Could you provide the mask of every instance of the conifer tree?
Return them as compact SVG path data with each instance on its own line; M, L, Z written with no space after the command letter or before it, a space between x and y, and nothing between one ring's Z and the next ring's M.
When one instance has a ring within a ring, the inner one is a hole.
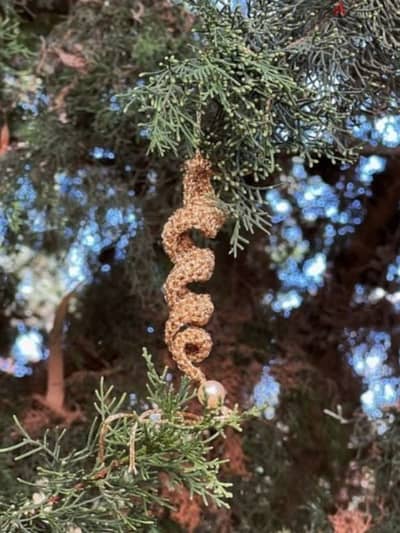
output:
M46 403L57 414L70 412L75 389L64 378L64 367L70 378L79 373L82 356L92 362L87 373L107 374L119 354L125 369L133 370L131 359L154 322L160 330L168 316L160 294L170 267L160 245L162 229L170 213L181 205L182 165L201 155L212 170L212 190L207 191L228 232L215 246L217 262L231 250L238 263L224 263L223 287L229 272L247 273L266 244L257 240L258 250L245 249L257 231L271 232L269 187L283 184L285 193L302 185L292 169L300 163L305 174L315 167L328 184L355 170L359 156L387 151L372 136L360 140L356 133L367 123L398 112L400 61L400 12L394 0L245 0L191 0L43 1L5 1L0 8L0 89L1 101L0 144L1 196L0 229L2 258L16 262L28 250L41 251L48 269L58 270L79 236L90 240L85 224L106 229L87 257L88 282L79 295L76 311L52 316L53 332L48 329L48 349L66 347L57 361L57 392ZM259 409L234 409L206 410L202 416L192 413L196 392L185 379L174 390L166 370L159 376L146 352L149 405L141 412L131 408L126 395L115 393L101 381L96 396L96 413L91 412L91 392L81 401L92 423L82 444L82 433L73 444L74 426L59 434L55 429L35 438L15 419L21 440L5 437L5 477L15 457L20 460L15 467L24 481L6 495L0 509L0 531L155 531L169 528L165 518L173 506L171 493L184 486L195 500L225 506L232 490L240 512L240 531L318 531L342 533L344 527L375 527L374 531L394 531L400 518L395 489L398 479L398 419L378 441L379 428L358 412L344 417L341 411L324 413L324 399L333 383L306 358L274 367L289 406L286 422L294 429L289 442L284 429L247 419L252 415L273 410L277 396L265 400L263 380L253 396ZM395 158L390 159L386 195L374 189L385 213L382 219L371 214L373 233L360 232L359 245L336 256L338 282L317 293L324 307L338 287L339 313L355 304L350 298L363 262L371 261L366 240L379 247L380 225L392 224L397 195ZM247 494L246 479L238 479L231 488L220 475L224 462L219 456L223 434L234 442L229 426L239 430L244 423L262 474L255 493ZM291 482L288 464L302 463L289 453L305 430L304 449L314 451L324 445L335 459L327 468L335 482L328 488L318 473L326 466L315 451L315 483L310 483L305 460L306 494L292 496L300 510L281 517ZM312 308L301 322L295 312L288 326L288 351L296 349L311 327L310 339L302 345L307 356L316 338L319 346L335 342L333 326L316 321ZM20 279L1 260L1 296L6 312L0 315L0 328L7 332L19 323L21 312L15 293ZM346 475L345 490L353 485L349 448L362 481L356 509L334 509L337 477ZM228 340L250 369L258 358L233 325L234 340ZM172 318L176 308L174 276L165 291ZM257 281L251 278L239 304L243 315ZM194 308L198 323L211 315L209 302ZM212 271L210 255L207 273L189 273L188 282L206 281ZM320 425L315 431L304 423L304 411L312 412ZM28 321L48 322L39 302ZM279 265L289 252L278 244L271 254ZM302 224L310 241L313 219L304 217ZM169 349L177 342L170 317ZM342 395L353 405L359 390ZM179 367L187 372L188 360L175 357ZM259 333L252 317L248 335ZM112 216L118 220L112 230L106 223ZM267 325L271 330L278 321L273 314ZM152 352L162 352L163 346L155 341ZM346 268L357 255L356 269ZM1 350L7 355L11 348L7 341ZM204 236L194 235L193 242L200 243ZM291 334L298 322L300 335ZM264 380L272 379L266 366ZM378 497L389 487L381 504ZM271 343L269 356L278 348ZM292 254L305 253L297 246ZM298 385L306 376L307 386Z

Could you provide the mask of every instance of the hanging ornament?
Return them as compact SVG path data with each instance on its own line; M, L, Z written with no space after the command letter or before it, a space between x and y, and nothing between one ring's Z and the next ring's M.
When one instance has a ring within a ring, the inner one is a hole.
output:
M346 15L346 8L343 0L339 0L334 6L333 8L333 12L334 16L338 16L343 17Z
M209 281L213 273L215 264L214 253L209 249L197 247L190 235L191 230L196 229L209 238L215 238L225 221L225 213L218 205L211 182L213 173L210 163L198 153L192 159L186 162L183 183L183 207L176 210L167 221L162 232L163 247L174 265L164 285L164 293L170 311L165 330L165 341L180 370L193 381L199 383L197 395L200 403L210 409L220 409L217 417L221 420L228 420L231 410L223 406L226 393L224 386L216 380L207 380L203 372L195 363L199 363L209 356L213 344L210 334L204 329L212 315L214 308L210 295L193 293L188 287L189 283ZM151 417L157 416L159 425L166 422L161 411L156 408L141 414L125 412L111 415L102 422L99 438L99 462L104 465L106 442L106 435L115 421L129 418L132 422L129 446L129 463L128 472L137 474L135 446L138 424L142 424ZM182 412L182 421L187 424L194 424L202 419L198 415L187 412Z
M183 184L184 191L183 207L177 210L166 222L162 235L164 248L174 265L167 279L164 287L165 297L170 310L165 330L165 341L180 370L192 380L201 384L198 393L199 402L208 407L213 408L223 403L225 396L225 389L219 382L206 380L204 373L195 364L203 361L210 353L213 343L210 335L204 328L211 318L214 308L211 298L208 294L196 294L187 287L191 283L208 281L214 271L215 259L214 254L211 250L197 247L190 236L190 231L194 229L199 231L209 238L215 238L225 219L225 213L219 208L211 182L212 170L210 163L198 153L186 163Z

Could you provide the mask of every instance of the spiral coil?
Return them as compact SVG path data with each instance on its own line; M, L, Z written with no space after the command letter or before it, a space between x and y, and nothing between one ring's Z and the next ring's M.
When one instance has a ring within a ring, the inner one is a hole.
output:
M164 285L165 296L170 312L165 329L165 341L180 370L195 381L205 382L204 373L193 363L199 363L209 356L212 346L211 335L203 328L209 321L214 310L211 298L208 294L196 294L188 289L188 284L195 282L204 282L209 280L214 270L215 259L214 254L210 249L203 249L196 246L189 234L190 230L195 229L201 231L207 238L214 238L225 221L225 214L217 205L211 182L212 173L211 164L199 154L185 164L183 207L178 209L166 222L162 234L164 248L174 265Z

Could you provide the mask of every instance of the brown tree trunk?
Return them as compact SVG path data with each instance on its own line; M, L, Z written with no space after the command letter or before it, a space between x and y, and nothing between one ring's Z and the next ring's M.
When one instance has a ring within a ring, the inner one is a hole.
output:
M49 338L49 353L47 371L47 387L45 400L48 407L56 412L60 412L64 410L65 392L64 363L62 342L63 336L63 327L66 314L67 314L69 302L75 291L75 289L64 296L56 310L53 326Z

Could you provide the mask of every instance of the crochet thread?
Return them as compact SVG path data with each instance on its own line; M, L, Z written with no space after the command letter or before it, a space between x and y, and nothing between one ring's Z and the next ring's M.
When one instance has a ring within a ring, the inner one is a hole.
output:
M206 294L195 294L186 285L195 282L204 282L209 280L214 270L215 258L211 250L197 247L190 236L190 230L195 229L201 231L207 238L215 238L225 219L225 214L217 205L214 191L211 184L212 170L209 162L198 153L186 163L183 181L184 188L183 207L178 209L167 221L162 232L163 247L174 265L164 285L165 296L170 312L165 329L165 341L180 370L195 381L205 382L205 374L193 363L199 363L209 356L213 344L210 334L203 328L209 321L214 310L210 295Z

